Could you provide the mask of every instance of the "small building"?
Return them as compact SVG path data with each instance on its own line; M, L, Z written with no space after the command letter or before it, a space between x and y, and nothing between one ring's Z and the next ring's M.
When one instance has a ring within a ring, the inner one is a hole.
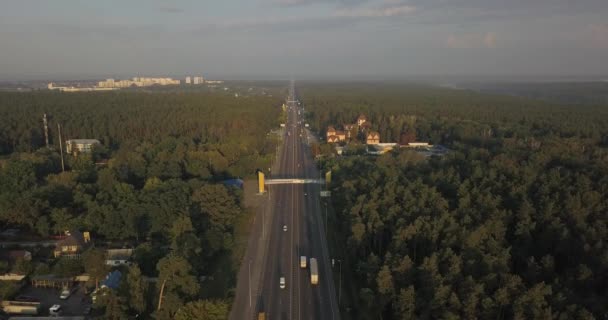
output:
M0 275L0 281L9 281L18 282L23 281L26 276L26 275L17 274L13 273L5 273L7 274Z
M90 239L88 235L88 232L82 233L79 231L70 231L67 237L57 242L56 247L54 251L54 258L63 257L76 258L80 258L81 253L89 246Z
M41 287L46 288L55 288L59 289L64 288L69 288L73 287L75 283L74 278L70 277L58 277L53 274L48 274L46 275L39 275L31 277L31 283L32 287L36 287L37 288Z
M110 266L131 265L130 259L133 253L133 249L108 249L106 252L106 265Z
M339 142L339 138L335 135L332 135L328 137L327 140L328 143L335 143Z
M106 277L100 284L100 288L118 289L122 276L122 274L120 271L116 270L111 272L106 276Z
M366 121L367 123L367 119L365 115L361 114L357 119L357 124L358 126L362 126Z
M335 136L336 135L336 131L334 127L333 126L329 126L326 133L326 137L328 140L329 142L329 138L332 136Z
M380 142L380 136L378 132L373 131L369 133L368 132L366 140L366 144L379 144Z
M95 139L72 139L66 141L66 149L67 153L75 154L76 153L89 153L91 152L94 145L98 145L101 144L99 140Z

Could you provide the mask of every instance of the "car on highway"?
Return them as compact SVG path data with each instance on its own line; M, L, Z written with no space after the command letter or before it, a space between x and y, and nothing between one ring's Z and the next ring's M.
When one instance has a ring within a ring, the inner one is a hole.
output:
M283 231L287 232L285 231L287 231L287 227L285 224L283 227Z
M300 259L300 267L302 268L306 268L307 264L307 260L306 256L301 256Z
M49 315L52 316L60 316L62 313L62 309L61 305L55 304L49 308Z
M280 288L283 289L286 287L285 278L286 277L280 277Z
M60 297L58 297L62 300L65 300L69 298L72 293L71 289L67 288L64 288L61 292Z

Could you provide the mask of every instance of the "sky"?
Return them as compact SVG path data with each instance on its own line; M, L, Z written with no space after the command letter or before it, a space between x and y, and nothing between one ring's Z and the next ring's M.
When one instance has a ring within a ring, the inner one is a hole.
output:
M0 80L51 79L108 77L201 75L220 78L343 77L403 77L419 75L608 75L608 0L232 0L210 1L111 0L97 1L69 0L0 0Z

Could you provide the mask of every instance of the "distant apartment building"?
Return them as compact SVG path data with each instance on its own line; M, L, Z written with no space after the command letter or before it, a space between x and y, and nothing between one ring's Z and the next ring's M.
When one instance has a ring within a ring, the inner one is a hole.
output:
M72 139L66 141L66 149L67 153L69 153L73 154L78 152L79 153L89 153L91 152L94 145L96 145L100 144L100 141L96 139Z
M107 91L114 90L117 88L113 88L89 87L80 87L68 86L70 87L62 86L55 86L55 84L51 82L46 87L50 90L55 90L63 92L80 92L101 91Z
M138 77L134 77L130 80L123 80L107 79L103 81L98 82L97 88L119 88L140 87L144 87L156 85L179 85L181 80L175 80L171 78L158 78Z
M189 77L188 75L185 79L185 84L190 84L192 83L190 75Z
M193 84L196 85L203 84L204 82L204 78L200 76L197 76L193 77Z

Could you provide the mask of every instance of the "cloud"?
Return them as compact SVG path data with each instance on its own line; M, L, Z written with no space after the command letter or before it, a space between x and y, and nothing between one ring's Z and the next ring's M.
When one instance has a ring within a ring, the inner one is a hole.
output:
M341 9L334 12L334 16L339 17L368 18L381 17L385 17L402 16L407 15L416 11L416 7L411 6L407 5L398 5L396 6L391 6L371 8L355 8Z
M449 35L446 41L446 45L448 48L459 49L487 48L495 48L497 44L497 37L496 33L492 32L488 32L484 34L476 33L471 33L456 35Z

